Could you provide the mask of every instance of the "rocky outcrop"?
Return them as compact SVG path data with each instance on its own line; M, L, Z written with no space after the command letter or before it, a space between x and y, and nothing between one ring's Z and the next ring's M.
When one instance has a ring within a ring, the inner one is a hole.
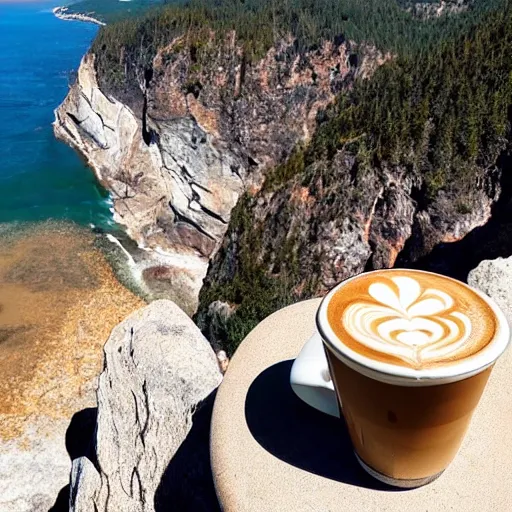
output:
M67 484L70 467L70 462L64 441L68 420L43 418L29 420L27 427L28 432L21 437L21 443L17 440L3 441L0 450L0 509L4 512L47 512L54 503L60 490Z
M172 510L209 511L217 508L209 467L208 444L209 417L212 395L222 378L215 355L206 340L185 313L172 302L162 300L134 313L114 329L105 347L104 369L100 377L98 393L98 416L93 448L88 455L74 460L71 478L70 509L76 512L88 512L93 510L118 512Z
M491 208L500 193L499 170L483 171L477 182L466 188L457 182L428 201L424 194L422 176L398 167L368 168L363 171L349 152L340 150L330 162L319 160L284 183L264 187L256 196L247 196L237 208L223 246L211 265L202 292L197 322L218 349L226 348L231 354L240 340L265 316L287 303L324 294L339 282L366 270L410 265L429 252L438 244L462 239L466 234L487 222L491 216Z
M458 196L467 209L461 209L452 194L442 193L430 204L424 208L418 197L422 180L399 169L389 170L381 174L370 172L353 180L352 157L340 154L333 164L338 171L335 182L327 184L317 181L309 187L300 186L295 182L280 190L261 194L250 200L249 208L256 229L264 229L262 243L254 257L256 261L267 261L266 270L275 274L282 270L293 270L289 256L296 257L297 270L301 276L297 291L313 285L315 294L322 294L341 281L364 270L393 267L399 255L402 261L412 261L429 252L439 243L459 240L473 229L486 223L491 215L491 207L499 193L499 185L490 175L485 185ZM244 234L234 229L230 233L223 252L212 265L211 274L222 279L232 279L236 266L231 263L239 258L237 252ZM286 246L286 254L282 254L282 248ZM318 279L313 283L309 280L313 277ZM336 203L329 200L336 197Z
M494 299L506 315L510 325L512 326L512 257L507 258L498 258L494 260L484 260L473 270L469 274L467 283L479 289Z
M245 189L258 190L263 182L266 170L285 160L298 142L308 140L316 128L316 114L332 102L337 92L350 85L357 74L366 76L386 58L368 48L364 51L365 58L356 58L350 44L342 40L330 42L305 54L296 52L294 39L282 41L259 60L250 63L233 32L221 44L215 36L201 48L202 62L197 63L197 49L188 46L182 38L177 38L157 53L150 69L143 70L123 88L109 86L105 77L96 75L94 54L85 55L79 70L77 81L56 113L55 134L79 152L111 193L116 221L126 227L129 236L144 248L160 258L142 267L155 280L171 281L175 273L188 275L188 283L179 285L185 290L183 302L194 305L210 259L216 254L228 226L232 209Z

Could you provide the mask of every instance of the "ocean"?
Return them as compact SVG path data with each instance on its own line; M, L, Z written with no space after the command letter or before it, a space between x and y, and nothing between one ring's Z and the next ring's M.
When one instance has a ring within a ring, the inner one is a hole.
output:
M102 369L102 347L113 327L129 314L144 305L143 301L121 284L120 270L126 259L123 251L99 230L90 230L91 223L112 234L118 230L112 219L110 199L74 151L54 138L52 127L53 112L66 95L70 77L98 31L97 25L57 19L51 12L57 1L4 3L0 0L0 375L0 459L7 462L0 464L0 510L24 511L38 509L64 510L69 498L68 486L71 461L67 451L66 436L74 414L96 405L93 383ZM125 265L126 282L130 280L129 266Z
M96 25L81 22L59 20L52 14L52 8L60 4L54 1L4 3L0 0L0 223L44 221L50 219L67 220L84 225L92 224L106 228L112 224L109 199L97 182L93 174L70 148L55 139L51 124L54 118L53 111L65 97L73 71L78 68L81 58L90 45L98 29Z

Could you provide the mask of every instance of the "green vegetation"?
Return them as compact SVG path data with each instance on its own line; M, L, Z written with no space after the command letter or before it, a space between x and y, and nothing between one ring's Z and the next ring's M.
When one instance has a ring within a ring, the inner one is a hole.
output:
M267 177L266 189L275 189L295 176L300 176L304 185L310 185L318 168L313 163L324 160L331 161L338 150L345 149L357 156L358 168L379 167L384 163L407 168L425 176L430 197L451 183L460 184L461 180L472 181L474 171L494 165L499 154L505 145L510 127L509 108L512 103L512 10L508 0L504 9L495 12L473 30L460 37L442 41L427 52L407 53L379 68L370 80L360 80L350 92L340 96L324 117L310 145L295 152L286 163L278 167ZM324 183L337 180L336 173L330 172L324 176Z
M237 270L233 280L228 279L219 286L206 286L201 294L201 304L207 307L213 301L219 299L238 305L236 312L223 323L223 332L219 333L224 340L223 347L229 354L233 354L241 340L263 319L275 311L293 302L293 296L290 284L292 279L288 280L283 273L279 282L267 275L263 267L263 262L258 261L257 255L261 250L263 235L262 231L255 226L251 217L251 200L246 194L238 203L232 213L231 232L239 232L243 234L243 243L239 248L237 256Z
M473 31L455 41L442 42L420 58L407 55L380 68L371 80L361 81L352 92L340 98L330 114L330 119L321 126L305 158L305 166L321 158L332 158L336 151L343 147L358 155L362 165L362 158L376 166L382 161L402 166L425 176L430 197L451 183L472 182L476 170L494 165L499 154L503 148L509 127L508 110L512 102L512 10L508 7L491 16ZM311 182L312 176L304 176L305 183Z
M371 80L360 80L350 93L342 95L326 115L309 146L294 153L287 163L277 168L269 175L261 195L276 191L286 198L281 204L290 204L289 195L294 183L306 186L312 195L320 188L331 192L315 196L316 204L324 202L324 211L339 216L342 206L335 204L347 195L341 184L346 183L347 168L337 164L333 158L341 152L355 156L352 171L381 173L384 168L409 172L422 178L424 200L428 203L443 193L454 199L454 208L461 214L468 214L472 207L465 202L464 195L485 172L496 164L501 153L511 140L510 131L512 100L512 7L508 1L505 8L489 16L475 29L456 38L441 41L427 52L407 53L378 69ZM302 243L292 232L286 236L287 246L276 252L278 260L269 265L271 250L268 240L276 240L275 220L257 221L251 214L258 200L246 197L235 211L228 234L236 243L230 248L237 251L236 258L224 248L215 262L218 271L229 257L229 266L235 270L226 278L223 272L211 272L201 295L201 309L215 299L240 305L225 323L226 346L231 353L251 328L284 303L313 296L315 288L314 277L320 274L313 261L298 261ZM290 226L293 213L286 210L279 213L281 226ZM366 192L357 188L353 189L363 197ZM296 291L305 278L305 288ZM323 222L334 220L322 217ZM354 193L353 201L359 201Z
M183 4L167 5L150 11L140 18L127 20L101 28L92 50L98 55L97 64L102 86L113 93L120 92L126 87L134 84L137 76L150 65L157 51L171 42L176 36L186 34L187 45L194 47L197 61L202 62L202 50L207 51L203 42L209 38L212 28L220 39L228 30L235 30L239 43L245 48L247 60L260 57L281 37L291 34L296 38L296 52L313 48L325 39L349 40L371 44L382 50L388 50L401 55L417 55L442 41L472 30L479 20L503 4L504 0L476 0L468 11L457 15L425 20L419 20L404 10L396 0L191 0Z

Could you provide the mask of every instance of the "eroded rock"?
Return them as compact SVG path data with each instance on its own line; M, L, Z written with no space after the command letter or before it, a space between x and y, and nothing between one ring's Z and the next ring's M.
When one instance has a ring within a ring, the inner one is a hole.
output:
M389 57L367 47L357 65L351 64L350 57L354 49L349 41L325 42L314 50L297 55L294 38L285 38L268 51L260 60L249 63L233 32L220 43L214 36L202 50L204 61L200 66L186 49L187 41L179 37L158 52L153 61L150 80L143 84L127 83L131 95L103 87L102 76L97 76L94 54L87 54L81 63L77 81L56 113L55 134L82 154L99 179L111 193L116 220L139 245L151 251L162 251L172 260L166 266L188 273L192 278L180 283L180 306L195 309L200 288L210 260L218 251L229 223L232 209L245 189L258 190L263 182L266 171L286 159L298 142L309 140L316 129L316 115L333 101L337 93L352 83L355 76L368 76ZM157 298L162 298L161 281L157 285ZM175 294L164 298L178 299Z
M209 412L212 404L212 393L220 383L222 378L215 355L209 344L187 315L171 301L160 300L134 313L114 329L105 347L105 367L100 377L98 393L98 419L95 442L96 451L87 460L79 459L74 462L71 483L71 510L77 512L89 510L134 512L166 510L215 510L216 504L209 466L208 449Z

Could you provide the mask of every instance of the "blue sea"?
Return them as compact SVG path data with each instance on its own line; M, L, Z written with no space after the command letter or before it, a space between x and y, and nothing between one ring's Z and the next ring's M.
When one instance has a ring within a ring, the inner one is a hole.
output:
M93 224L105 227L112 223L108 198L95 179L93 174L70 148L55 139L51 124L54 118L53 111L65 97L72 72L78 68L81 58L90 45L98 29L96 25L81 22L59 20L52 14L52 8L63 4L55 1L4 3L0 0L0 223L18 221L38 221L50 219L69 220L82 224Z

